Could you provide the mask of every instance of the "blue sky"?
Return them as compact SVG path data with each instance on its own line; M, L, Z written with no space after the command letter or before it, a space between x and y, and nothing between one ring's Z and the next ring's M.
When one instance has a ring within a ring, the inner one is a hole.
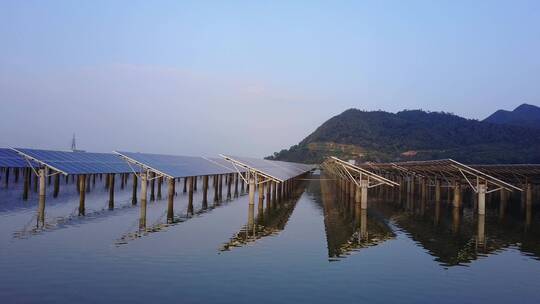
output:
M327 119L351 107L395 112L404 109L421 109L452 112L468 118L483 119L498 108L512 109L524 102L540 106L540 1L206 1L4 1L0 2L0 100L3 114L0 123L0 145L66 148L73 132L77 133L81 147L89 150L106 151L117 149L186 154L231 153L262 156L297 143Z

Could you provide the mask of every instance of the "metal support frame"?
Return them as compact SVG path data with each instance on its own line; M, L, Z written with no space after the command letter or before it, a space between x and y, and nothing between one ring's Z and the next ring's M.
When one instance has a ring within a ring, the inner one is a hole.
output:
M483 184L487 185L486 193L496 192L504 189L512 192L513 190L522 191L522 189L506 182L492 175L487 174L479 170L451 159L441 159L443 160L423 161L417 161L398 163L369 163L362 165L372 170L388 170L400 174L404 173L408 175L439 179L446 181L446 185L440 185L443 187L448 186L452 187L453 182L449 180L461 179L465 181L475 193L478 193L478 185Z
M284 181L280 179L262 171L252 167L239 161L227 156L220 154L219 156L230 162L238 173L240 173L240 171L237 166L244 168L248 173L249 174L254 174L257 176L261 176L266 178L267 180L263 182L265 182L270 180L279 183L285 182ZM248 179L247 179L243 177L241 178L247 183L249 183Z
M387 185L391 187L400 186L399 184L386 178L372 172L344 161L336 157L332 156L323 163L323 167L330 170L333 173L344 179L346 179L352 182L360 188L362 181L367 181L367 185L364 185L368 188L372 188L377 187L383 185Z

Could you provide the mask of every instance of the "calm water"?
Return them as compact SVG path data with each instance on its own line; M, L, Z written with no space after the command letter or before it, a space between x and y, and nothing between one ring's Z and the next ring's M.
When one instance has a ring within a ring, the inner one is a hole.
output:
M130 205L130 187L122 190L117 179L116 208L112 211L107 209L107 192L99 181L87 196L87 217L77 217L78 195L73 184L62 185L60 196L55 200L50 193L47 202L45 228L36 230L36 196L24 203L20 198L20 183L0 191L0 303L114 302L119 303L152 303L170 301L185 303L264 303L395 302L437 302L442 303L503 302L540 303L540 220L537 200L529 211L516 196L509 201L506 208L500 208L498 196L488 197L488 215L480 219L473 210L474 200L469 196L461 210L455 210L444 201L439 204L400 197L399 192L377 191L370 192L368 212L356 208L355 204L339 196L333 181L306 181L297 198L259 211L257 204L251 219L246 195L202 209L200 191L195 194L194 216L188 214L187 197L177 185L178 195L175 200L176 224L166 225L166 199L148 203L147 232L138 232L139 207Z

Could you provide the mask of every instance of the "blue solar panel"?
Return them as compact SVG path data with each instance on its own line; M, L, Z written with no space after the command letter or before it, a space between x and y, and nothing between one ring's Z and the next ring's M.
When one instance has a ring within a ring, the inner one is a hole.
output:
M24 168L29 167L28 162L21 156L16 152L11 149L7 148L0 148L0 167L7 168Z
M247 157L225 156L231 159L247 166L261 173L283 181L293 178L309 171L313 169L314 167L310 165L288 162L278 161L274 161Z
M141 153L116 151L118 154L129 159L129 160L174 178L222 174L235 173L237 172L231 164L217 158L209 158L190 156L184 156L157 154Z
M110 173L128 173L132 171L125 161L116 155L111 153L74 152L62 151L43 150L33 149L15 148L16 151L46 165L47 166L67 174L87 174Z

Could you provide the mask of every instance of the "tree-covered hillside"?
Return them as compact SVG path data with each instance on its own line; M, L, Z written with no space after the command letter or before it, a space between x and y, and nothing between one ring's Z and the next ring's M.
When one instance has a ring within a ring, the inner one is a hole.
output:
M516 126L496 124L467 119L452 114L417 110L402 111L395 114L381 111L368 112L355 109L349 109L325 122L297 145L270 156L271 159L316 163L320 162L327 156L332 155L348 159L356 159L360 161L397 161L451 158L468 163L540 163L540 130Z
M484 120L484 122L511 125L534 128L540 129L540 107L532 105L526 104L522 104L516 108L512 111L500 110L497 111Z

